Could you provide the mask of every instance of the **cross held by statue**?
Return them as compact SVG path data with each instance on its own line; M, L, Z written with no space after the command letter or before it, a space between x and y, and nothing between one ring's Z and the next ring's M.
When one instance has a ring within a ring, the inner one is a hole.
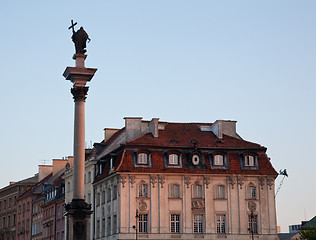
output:
M75 31L74 30L74 26L77 25L77 22L74 23L72 19L71 22L71 26L67 29L72 29L73 34Z

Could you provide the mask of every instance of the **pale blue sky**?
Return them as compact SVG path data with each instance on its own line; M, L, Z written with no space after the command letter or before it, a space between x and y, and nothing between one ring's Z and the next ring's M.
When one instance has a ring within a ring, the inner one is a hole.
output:
M37 165L46 160L72 155L73 131L73 101L70 93L71 83L63 79L62 74L66 66L73 66L74 45L71 41L71 31L67 29L72 18L85 28L92 40L88 45L86 66L99 68L91 83L86 106L86 141L101 142L104 127L124 127L124 116L141 116L147 119L158 117L164 121L193 122L213 122L218 119L238 120L237 130L244 139L262 144L268 148L268 153L276 170L287 168L289 175L277 197L277 208L278 220L283 232L288 232L288 224L296 224L305 219L304 208L307 220L316 215L316 194L314 176L316 161L314 152L316 129L315 119L316 37L316 1L252 1L192 1L147 1L1 1L0 8L1 38L1 55L0 59L2 92L0 96L1 105L0 144L2 164L1 168L0 187L32 175L37 172ZM276 181L277 186L281 178Z

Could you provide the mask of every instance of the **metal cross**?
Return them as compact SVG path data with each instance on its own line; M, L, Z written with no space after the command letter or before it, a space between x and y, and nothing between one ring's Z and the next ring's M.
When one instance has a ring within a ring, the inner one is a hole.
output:
M75 31L74 30L74 26L77 25L77 22L73 23L73 20L71 20L71 26L67 29L72 29L73 34Z

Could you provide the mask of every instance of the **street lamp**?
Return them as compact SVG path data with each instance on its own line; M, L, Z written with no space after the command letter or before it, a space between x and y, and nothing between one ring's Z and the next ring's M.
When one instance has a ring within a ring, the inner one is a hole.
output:
M133 225L133 229L135 229L136 233L136 240L138 240L138 227L137 229L138 223L138 219L139 217L138 213L138 209L136 209L136 217L135 215L136 221L136 225Z

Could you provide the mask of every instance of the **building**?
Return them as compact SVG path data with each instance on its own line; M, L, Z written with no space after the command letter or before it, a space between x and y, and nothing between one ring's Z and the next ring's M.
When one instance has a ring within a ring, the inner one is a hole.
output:
M149 121L144 121L140 118L125 118L125 127L119 130L112 130L111 136L107 138L93 152L88 159L97 160L95 171L95 179L93 184L94 200L93 207L94 239L135 239L135 237L151 239L216 239L220 237L231 239L247 239L252 231L257 239L277 239L277 231L275 201L274 182L277 175L266 153L266 148L258 144L244 140L236 133L236 121L217 120L213 123L180 123L160 122L156 117Z
M16 182L12 182L7 186L1 189L0 190L0 239L11 240L15 240L16 238L17 211L17 203L16 199L22 194L36 184L38 180L38 175Z

